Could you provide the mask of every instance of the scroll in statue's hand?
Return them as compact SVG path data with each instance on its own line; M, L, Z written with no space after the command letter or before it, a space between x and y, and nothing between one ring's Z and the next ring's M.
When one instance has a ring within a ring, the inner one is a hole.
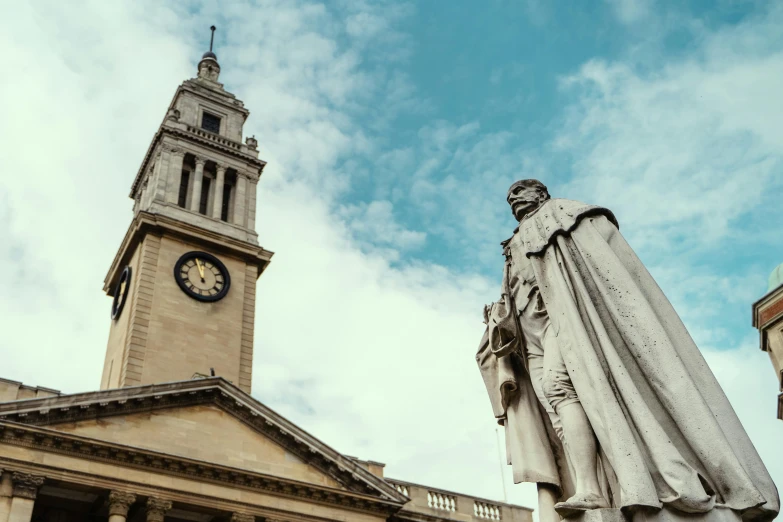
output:
M503 295L500 300L490 305L487 324L489 333L489 342L491 351L498 357L507 355L519 349L520 338L516 315L514 309L513 299L506 295Z

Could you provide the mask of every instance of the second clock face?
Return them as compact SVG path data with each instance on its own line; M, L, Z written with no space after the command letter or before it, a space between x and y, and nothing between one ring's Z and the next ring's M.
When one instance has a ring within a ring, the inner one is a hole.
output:
M204 252L192 251L181 256L174 267L174 276L181 289L190 296L198 300L207 302L221 300L227 293L230 286L230 276L224 264L213 255Z

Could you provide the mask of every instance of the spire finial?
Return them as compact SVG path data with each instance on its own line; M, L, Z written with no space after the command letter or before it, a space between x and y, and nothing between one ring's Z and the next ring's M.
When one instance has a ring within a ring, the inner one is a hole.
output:
M217 83L220 71L220 67L217 61L217 57L213 51L214 35L216 28L213 24L210 28L211 32L210 45L209 50L202 55L202 58L198 65L198 78L205 79Z

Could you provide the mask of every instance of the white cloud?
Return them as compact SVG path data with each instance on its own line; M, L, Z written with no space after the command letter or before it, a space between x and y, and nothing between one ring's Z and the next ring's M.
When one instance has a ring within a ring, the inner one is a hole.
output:
M423 246L427 236L424 232L408 230L398 224L393 214L393 206L390 201L376 201L365 204L347 206L342 209L341 214L349 221L349 226L358 238L367 241L370 245L374 244L387 245L402 250L406 250Z
M605 0L612 8L618 20L625 24L631 24L639 21L646 17L649 13L651 8L652 0Z
M499 494L493 420L473 357L481 331L481 308L496 286L477 275L458 276L436 266L417 263L402 270L391 268L386 253L363 253L353 233L386 234L391 248L418 246L425 237L393 223L390 203L379 201L359 208L357 221L345 221L334 213L335 196L346 188L346 178L335 169L338 160L371 146L352 114L377 79L358 71L356 53L336 41L341 22L318 6L271 4L257 10L231 8L228 43L218 38L217 52L223 68L221 79L253 111L246 130L257 135L269 165L260 184L258 225L262 245L277 252L271 267L259 281L254 393L340 450L362 457L388 461L391 475L492 497ZM25 6L13 17L3 16L2 44L13 51L6 63L13 70L26 72L1 85L3 166L11 175L0 178L4 206L2 262L22 274L12 292L4 285L0 308L4 377L71 391L97 389L107 336L109 300L100 291L103 277L131 217L127 192L138 164L177 84L193 74L201 46L191 47L178 38L218 17L216 3L201 3L199 17L181 11L179 20L166 7L119 5L112 10L99 1L76 13L70 5L39 12ZM304 303L310 323L303 329L299 320ZM471 479L484 468L493 481Z
M636 246L666 252L687 237L685 249L713 247L725 241L741 241L747 233L738 228L742 218L770 200L783 186L783 130L768 123L783 116L777 94L783 87L783 52L769 50L757 33L773 34L773 20L783 20L779 8L763 22L754 21L707 37L699 54L663 67L653 74L641 74L633 64L590 61L574 75L564 80L564 87L579 93L580 101L565 120L556 151L573 153L576 175L567 190L583 199L605 204L615 211ZM732 49L743 48L742 55ZM753 34L756 43L749 43Z
M391 92L395 101L426 110L429 102L416 100L415 87L400 71L365 72L366 48L380 59L400 60L407 48L393 21L410 11L356 4L345 21L318 4L269 1L257 7L211 2L169 7L153 3L52 4L44 11L19 3L13 15L0 13L0 39L10 80L0 83L0 156L5 170L0 179L0 261L19 276L0 290L2 376L70 391L97 389L109 323L108 299L100 293L102 279L131 217L128 185L178 82L193 75L210 23L220 20L217 53L223 67L221 79L252 110L246 133L256 135L269 166L259 186L258 225L261 243L277 254L259 283L254 394L328 443L345 453L387 462L389 475L493 498L500 496L493 418L473 357L481 332L481 306L495 297L497 281L482 277L474 267L496 264L509 215L502 202L509 183L520 176L547 179L549 162L518 144L513 133L483 131L479 122L432 122L408 145L390 152L357 118L373 111L372 97ZM627 64L591 61L569 80L579 99L564 122L558 152L574 157L577 179L552 191L615 209L631 242L654 262L653 270L704 346L711 364L768 464L782 435L772 407L774 379L762 354L749 347L726 352L710 316L686 311L690 304L726 297L748 300L752 278L744 273L726 279L705 269L700 278L686 252L743 236L736 219L780 187L780 130L763 116L780 116L781 56L765 47L780 20L771 18L706 38L700 53L647 76ZM348 190L354 171L340 162L371 153L413 176L379 184L369 203L341 209L338 196ZM461 273L428 263L393 264L400 249L420 246L436 234L472 254ZM413 232L393 219L407 204L425 209L426 227ZM535 489L508 482L511 500L535 506ZM770 467L780 483L783 473L775 462ZM364 249L370 238L383 250ZM303 305L309 324L301 328Z

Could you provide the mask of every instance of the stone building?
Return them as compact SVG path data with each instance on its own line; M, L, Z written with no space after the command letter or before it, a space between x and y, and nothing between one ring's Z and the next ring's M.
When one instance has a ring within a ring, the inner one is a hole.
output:
M271 261L273 253L259 246L255 229L256 187L266 163L260 159L255 138L241 139L248 109L218 81L220 69L216 56L209 51L199 63L197 77L180 85L132 183L133 219L105 278L104 290L112 298L110 330L100 391L70 394L0 379L0 522L147 521L386 522L483 521L532 522L530 509L385 478L382 464L343 455L251 397L256 280Z
M753 305L753 326L760 331L760 348L768 353L777 377L779 392L777 404L777 417L783 420L783 263L770 274L767 293Z

